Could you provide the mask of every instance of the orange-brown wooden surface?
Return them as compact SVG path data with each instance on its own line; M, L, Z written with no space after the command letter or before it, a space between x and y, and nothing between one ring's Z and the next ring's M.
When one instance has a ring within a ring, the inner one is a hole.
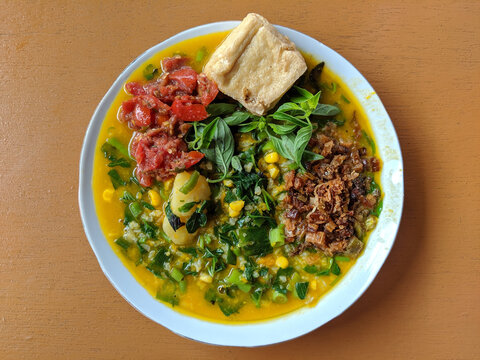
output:
M58 1L1 1L0 6L0 359L60 358L71 359L109 358L114 359L396 359L480 359L480 1L409 1L398 3L387 1L234 1L230 2L154 1ZM382 99L398 132L405 160L405 205L401 228L391 255L368 291L341 316L306 336L278 345L252 349L214 347L182 338L137 313L113 288L103 274L83 232L77 202L78 164L84 133L97 104L123 68L146 49L180 31L204 23L241 18L251 11L259 12L272 22L300 30L340 52L365 75Z

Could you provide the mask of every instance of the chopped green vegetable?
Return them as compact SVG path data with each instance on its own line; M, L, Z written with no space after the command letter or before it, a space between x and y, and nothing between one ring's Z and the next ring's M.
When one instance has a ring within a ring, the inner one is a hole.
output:
M379 200L376 206L372 212L373 215L377 217L379 217L383 209L383 198Z
M170 272L170 276L176 281L179 282L183 280L184 278L184 276L182 272L178 269L174 267L173 267Z
M170 203L167 203L167 205L165 208L165 214L169 223L174 231L175 231L184 225L186 224L182 222L179 217L172 212L170 205Z
M199 228L205 226L207 222L207 217L205 213L203 212L207 204L207 201L203 201L203 202L200 207L199 206L196 210L188 220L186 224L186 228L189 234L190 233L195 233L198 229Z
M287 302L288 300L287 296L284 294L278 291L274 290L272 294L272 300L273 302L282 304Z
M127 185L126 184L126 183L121 177L117 171L118 170L113 169L109 171L108 174L110 177L114 189L118 189L119 187Z
M129 204L129 208L133 216L133 217L138 218L138 217L143 211L140 204L137 202L133 202Z
M285 239L284 232L284 226L282 223L279 227L270 230L269 236L269 240L272 247L278 247L284 245L284 237Z
M154 77L158 71L158 67L157 69L153 64L149 64L144 68L143 72L143 76L144 76L146 80L150 80L154 78Z
M342 93L341 98L345 103L346 103L350 104L350 100L348 100Z
M116 244L125 250L126 250L130 247L131 243L123 238L124 237L119 237L114 241L115 243Z
M187 194L194 189L198 181L200 175L198 171L196 169L191 175L189 179L180 187L179 191L183 193L183 194Z
M305 299L307 292L308 292L309 282L297 282L295 285L295 292L298 298L302 300Z
M365 130L362 130L362 133L370 147L372 151L372 154L375 154L376 152L376 147L375 143L371 137L369 136Z
M188 202L184 204L177 210L180 212L185 213L189 211L196 205L200 203L201 202Z
M127 147L121 142L117 138L113 137L107 139L106 142L115 148L122 154L128 158L130 158L130 155Z
M207 50L205 46L202 46L197 52L195 57L195 61L198 63L202 62L205 57L207 54Z

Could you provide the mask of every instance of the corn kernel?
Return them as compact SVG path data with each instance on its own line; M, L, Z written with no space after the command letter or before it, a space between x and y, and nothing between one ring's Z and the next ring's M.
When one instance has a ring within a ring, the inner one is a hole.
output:
M211 276L205 273L200 273L199 279L204 282L207 283L212 283L212 279L213 280Z
M279 169L276 165L272 164L271 164L267 167L270 177L273 179L277 178L279 174Z
M312 290L316 290L317 286L317 284L316 280L314 280L310 282L310 286Z
M238 217L240 215L240 211L236 211L229 207L229 216L233 218L236 217Z
M159 193L157 191L153 190L149 190L148 193L149 198L152 205L152 206L156 207L160 206L161 202L161 198Z
M233 211L239 212L243 209L244 205L245 204L243 200L236 200L238 201L234 201L229 204L230 209L235 210Z
M276 261L276 265L283 269L287 268L289 264L288 259L286 257L282 256L278 257L277 257Z
M279 154L276 152L271 152L267 154L266 154L264 158L266 162L270 164L275 163L279 161Z
M164 189L167 191L169 191L172 187L174 179L172 178L167 180L164 183Z
M111 201L113 197L114 191L115 190L108 188L104 190L103 195L103 199L108 202L112 202Z
M234 184L232 180L228 179L227 179L223 181L223 183L225 186L230 188L234 186Z

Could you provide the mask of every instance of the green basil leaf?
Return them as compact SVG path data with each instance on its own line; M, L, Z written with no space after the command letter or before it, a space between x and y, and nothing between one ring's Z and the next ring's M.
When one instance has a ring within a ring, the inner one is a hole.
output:
M320 160L324 158L322 155L318 154L308 150L305 150L303 154L303 161L308 162L310 162Z
M250 132L258 128L259 126L259 122L255 121L248 124L243 124L238 128L238 132L245 133Z
M236 111L231 115L225 118L224 119L226 123L230 126L235 126L241 124L250 118L252 116L249 113L240 111Z
M299 110L299 111L303 111L301 107L295 103L291 102L287 102L283 104L275 111L278 112L285 112Z
M307 99L310 99L314 97L314 95L305 89L301 88L297 86L294 86L295 90L303 97Z
M224 120L220 118L217 123L214 139L215 140L214 153L214 160L213 160L216 165L217 169L221 172L222 176L220 178L213 180L209 180L209 182L215 183L223 180L226 176L228 172L230 166L234 151L234 140L233 136L229 127Z
M297 127L297 125L293 124L280 124L270 123L268 124L276 134L283 135L290 133L296 129Z
M239 172L241 172L243 169L241 162L238 156L233 156L232 159L231 164L233 168L234 169Z
M211 116L220 116L230 114L232 114L235 110L237 106L236 104L222 103L215 103L208 105L206 110L210 115Z
M301 120L296 117L286 113L278 112L276 112L272 115L271 116L276 120L281 120L286 121L299 126L303 127L308 125L309 124L305 121Z
M196 149L197 150L204 148L205 149L209 148L210 145L214 137L216 129L218 118L216 118L204 127L202 131L197 144Z
M318 104L314 110L312 111L312 115L321 116L335 116L339 114L341 110L336 106L332 105L324 104Z
M304 127L299 130L296 137L293 145L294 153L294 160L303 170L302 160L303 154L308 143L312 135L313 128L310 126L306 127Z

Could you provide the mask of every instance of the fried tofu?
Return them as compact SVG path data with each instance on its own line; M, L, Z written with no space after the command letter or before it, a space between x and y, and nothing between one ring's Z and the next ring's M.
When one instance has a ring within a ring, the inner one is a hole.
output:
M257 14L252 13L247 15L239 25L233 30L211 56L203 71L208 77L216 82L220 91L238 101L250 112L257 115L263 115L277 103L282 96L307 69L304 58L289 39L280 33L264 18Z

